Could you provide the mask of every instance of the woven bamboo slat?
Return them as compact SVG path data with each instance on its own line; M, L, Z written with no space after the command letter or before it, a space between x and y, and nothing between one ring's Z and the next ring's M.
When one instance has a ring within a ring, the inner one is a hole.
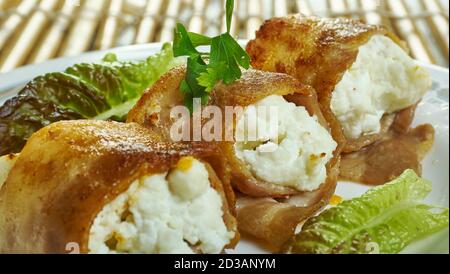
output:
M26 64L43 62L54 57L76 55L89 50L106 49L133 44L171 41L175 24L180 21L192 31L213 35L223 32L226 27L223 7L225 0L6 0L0 0L0 72L5 72ZM300 12L305 14L332 17L345 17L363 20L371 24L383 24L395 32L408 43L413 56L419 60L449 67L449 5L447 0L236 0L235 16L232 26L232 34L238 38L245 39L251 38L265 19Z

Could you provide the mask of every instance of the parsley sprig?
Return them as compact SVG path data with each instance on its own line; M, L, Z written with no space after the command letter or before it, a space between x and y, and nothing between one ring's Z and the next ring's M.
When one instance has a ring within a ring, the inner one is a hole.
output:
M250 68L250 58L246 52L230 34L231 25L234 6L234 0L226 0L226 14L227 32L212 38L199 34L187 31L185 27L181 24L177 24L174 34L173 52L175 57L187 56L187 74L180 87L181 91L185 96L185 105L192 111L194 98L200 98L203 105L208 103L210 94L216 84L221 81L226 84L230 84L241 78L242 74L240 66L246 69ZM196 49L201 46L210 46L210 52L201 52Z

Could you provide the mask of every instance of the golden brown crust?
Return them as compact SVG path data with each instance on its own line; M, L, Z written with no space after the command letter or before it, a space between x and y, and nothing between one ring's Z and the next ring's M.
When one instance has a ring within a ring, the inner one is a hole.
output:
M206 159L220 161L217 147L202 143L186 143L168 144L160 141L157 135L134 123L126 124L96 121L71 121L55 123L35 133L30 139L17 160L0 192L0 253L67 253L66 245L70 243L78 243L82 253L88 252L89 229L94 219L104 206L129 188L130 184L140 177L168 171L184 156L192 156L201 160ZM224 200L224 219L230 229L235 229L236 225L227 201ZM212 168L208 168L212 185L225 197L222 184L217 178Z
M223 108L227 106L240 106L245 107L249 105L254 104L267 97L273 95L278 95L285 96L289 95L308 96L315 93L311 87L300 83L293 77L286 74L278 73L271 73L251 69L243 72L242 78L230 85L227 85L220 83L215 87L211 94L210 105L215 105Z
M170 117L170 112L173 107L184 105L183 101L184 98L179 90L180 85L186 74L186 66L181 66L171 70L165 74L151 87L147 90L129 113L127 119L128 123L133 122L137 123L156 132L166 140L171 140L170 135L170 128L172 124Z
M336 85L342 78L344 74L356 60L360 47L376 34L385 35L404 48L404 44L393 34L382 27L365 24L359 21L341 18L334 19L313 17L307 17L300 15L293 15L282 18L276 18L266 21L256 35L256 39L249 42L247 48L253 67L266 71L281 72L294 76L302 83L310 85L316 89L322 111L332 130L333 136L340 146L338 150L343 150L347 142L341 127L330 107L332 93ZM349 147L344 150L349 151ZM359 140L351 140L357 142Z

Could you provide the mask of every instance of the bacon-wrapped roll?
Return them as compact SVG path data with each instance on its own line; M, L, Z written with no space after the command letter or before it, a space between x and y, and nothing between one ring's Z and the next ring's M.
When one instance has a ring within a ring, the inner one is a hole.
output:
M158 137L139 125L96 121L55 122L32 136L16 161L0 191L0 253L67 253L77 246L82 253L221 253L226 246L232 247L238 240L236 221L232 213L232 203L227 200L224 186L209 162L221 163L217 149L209 144L195 143L168 144L159 141Z
M389 132L399 127L408 132L412 119L398 119L399 113L406 112L412 117L417 104L431 86L431 80L427 71L419 65L410 57L404 44L393 34L382 27L369 25L354 20L308 17L295 15L282 18L276 18L266 21L256 35L256 39L249 42L247 49L254 67L261 70L286 73L295 77L305 84L311 85L316 89L323 113L332 129L334 139L340 144L339 149L346 154L358 151L358 155L344 155L342 167L348 170L354 168L347 165L348 157L368 158L363 151L366 147L388 140L387 135L394 136ZM376 178L369 176L354 176L348 172L343 172L343 178L371 183L381 183L401 174L405 165L401 168L393 163L387 163L378 156L379 160L375 165L383 167L385 174ZM433 140L434 130L428 125L426 135L415 136L414 146L428 147L429 142ZM420 160L419 153L413 153L406 166L420 171L415 163ZM393 150L388 153L401 157L405 155L404 150Z
M227 115L227 108L242 107L242 111L236 114L236 119L222 125L224 141L220 143L225 157L229 164L233 185L241 192L251 198L251 202L243 203L238 212L238 221L241 231L245 232L279 246L291 236L300 221L310 216L327 204L335 189L337 179L334 175L339 162L333 153L337 145L331 136L321 113L314 90L308 86L302 85L294 78L285 74L249 70L244 72L241 79L230 85L218 84L211 93L209 105L219 107L223 115ZM170 118L170 110L177 106L184 104L183 94L179 90L180 85L185 76L185 67L179 67L166 74L151 88L143 96L128 116L128 121L138 123L147 127L170 139L170 131L175 121ZM268 130L270 107L276 109L278 130ZM272 202L261 210L259 200L253 198L262 198ZM258 134L252 134L256 139L250 138L251 132L257 129L247 126L258 121ZM228 141L225 136L229 128L233 129L233 141ZM258 107L265 107L265 114L260 114ZM277 228L284 225L285 233L279 232ZM303 203L295 203L303 198L308 197ZM282 213L274 219L274 213ZM286 210L278 212L280 206ZM280 199L280 202L271 199L274 198ZM282 222L275 225L276 220ZM255 208L260 208L256 213Z

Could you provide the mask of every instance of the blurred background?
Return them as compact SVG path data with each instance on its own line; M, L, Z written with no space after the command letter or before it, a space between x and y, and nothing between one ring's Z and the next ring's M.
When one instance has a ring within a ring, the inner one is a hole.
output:
M0 0L0 74L26 64L38 63L55 57L77 55L86 51L106 49L126 45L165 41L171 41L173 29L176 22L182 22L192 31L208 34L212 36L224 31L225 23L223 7L225 0ZM372 24L382 24L387 26L408 43L415 58L423 61L449 67L449 0L235 0L236 4L232 35L242 39L252 38L264 19L299 12L310 15L357 18Z

